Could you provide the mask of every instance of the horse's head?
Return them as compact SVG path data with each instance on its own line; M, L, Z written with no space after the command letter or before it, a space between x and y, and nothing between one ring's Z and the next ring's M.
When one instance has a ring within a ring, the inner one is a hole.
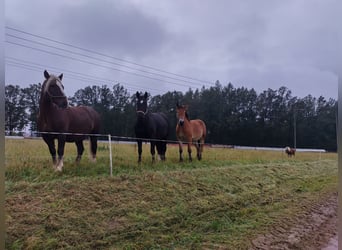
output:
M147 112L147 103L148 95L146 91L143 96L138 92L136 92L136 111L139 117L140 116L144 116Z
M179 104L177 101L176 107L178 123L181 126L183 126L185 119L189 120L189 118L187 113L188 105L179 105Z
M42 86L41 99L44 97L48 98L50 101L56 105L61 108L66 108L68 105L68 101L66 96L64 92L64 87L62 83L63 74L60 74L57 78L57 76L51 74L51 76L45 69L44 74L45 80Z

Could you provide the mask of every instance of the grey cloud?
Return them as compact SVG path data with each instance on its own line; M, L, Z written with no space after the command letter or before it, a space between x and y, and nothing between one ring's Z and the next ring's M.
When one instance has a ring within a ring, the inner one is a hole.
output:
M135 7L129 4L125 1L102 1L100 5L97 1L86 1L83 5L75 6L69 6L62 9L57 21L53 24L61 33L64 39L73 41L78 44L82 44L83 47L91 48L112 53L121 56L138 57L146 55L160 49L162 44L166 37L165 32L157 21L141 12Z
M286 1L262 1L248 0L244 1L226 0L187 0L159 1L155 0L79 1L60 0L49 3L39 0L24 1L10 0L6 12L6 22L20 29L84 47L114 56L127 59L176 73L210 81L220 80L221 84L231 82L237 86L253 87L258 90L263 90L267 87L286 85L296 95L306 95L305 88L315 96L321 93L336 98L335 78L328 72L336 72L339 52L338 33L338 0ZM108 77L149 85L154 83L149 80L85 65L78 64L59 58L58 64L80 72L91 72L99 77L106 73ZM47 56L38 55L33 59L44 61L52 65L58 63ZM178 87L159 83L166 91ZM323 92L320 85L323 81L325 85ZM23 59L30 53L22 53ZM12 77L9 73L9 78L15 79L19 74ZM9 49L8 54L16 54Z

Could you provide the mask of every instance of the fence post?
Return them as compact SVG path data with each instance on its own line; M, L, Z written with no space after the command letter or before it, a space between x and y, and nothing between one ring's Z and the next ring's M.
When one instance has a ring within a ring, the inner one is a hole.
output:
M109 149L110 154L109 152L110 162L110 175L112 178L112 155L111 140L111 136L112 135L108 134Z

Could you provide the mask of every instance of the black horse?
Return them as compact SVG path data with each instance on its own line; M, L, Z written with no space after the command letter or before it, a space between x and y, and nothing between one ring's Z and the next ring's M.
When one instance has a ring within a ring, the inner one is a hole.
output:
M141 163L142 145L143 139L150 139L150 149L152 157L152 162L156 161L155 160L155 146L157 147L157 151L159 156L161 160L165 161L165 155L167 147L167 140L169 132L169 122L167 116L163 113L156 113L148 112L147 107L147 101L148 97L147 92L142 96L138 91L136 94L136 106L137 120L135 126L135 133L137 138L138 150L138 162Z
M45 80L42 86L39 104L38 129L41 132L51 132L49 133L42 133L43 140L45 141L48 146L53 162L55 170L62 171L64 150L65 142L75 142L77 149L77 154L76 162L79 162L84 151L83 140L89 136L82 134L98 134L100 127L100 115L95 110L90 107L83 106L75 107L69 107L67 98L64 92L64 87L62 83L63 74L58 76L50 75L45 69L44 74ZM93 160L96 161L97 141L97 136L90 136L90 147ZM56 158L55 138L58 140L58 161ZM57 134L59 133L71 133L76 135Z

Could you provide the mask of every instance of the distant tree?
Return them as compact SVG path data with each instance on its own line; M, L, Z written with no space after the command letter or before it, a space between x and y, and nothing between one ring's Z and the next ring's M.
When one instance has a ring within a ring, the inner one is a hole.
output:
M281 87L277 90L273 90L269 88L268 90L264 91L258 96L256 104L257 116L257 121L256 125L257 127L258 141L261 141L264 146L283 146L288 144L289 137L288 137L291 125L292 119L289 112L290 110L291 97L292 99L291 92L285 87Z
M256 135L256 118L257 114L256 105L257 95L254 89L248 90L247 88L241 87L242 88L232 89L226 93L227 97L230 102L228 105L229 109L224 110L226 114L230 111L230 116L226 115L226 126L231 129L226 132L230 132L231 143L237 143L241 145L245 145L249 146L257 144ZM229 89L229 85L227 89Z
M203 120L206 124L207 130L208 131L207 142L216 143L224 143L227 138L223 136L225 132L224 129L225 125L224 120L225 109L227 108L225 105L226 101L223 95L223 88L219 81L216 81L215 86L211 87L208 89L202 88L200 94L201 98L201 102L199 103L197 107L191 107L190 111L190 116L193 118L199 118ZM193 117L192 112L197 109L198 115L195 117Z
M29 122L30 130L31 131L37 131L37 118L39 110L39 104L40 94L42 86L41 83L37 83L39 84L30 84L29 87L22 89L24 100L28 113L27 117Z
M125 107L129 102L130 98L130 96L127 90L122 85L118 84L117 84L113 86L112 91L112 100L111 102L112 106L114 109L124 111Z
M329 150L336 151L337 149L336 145L336 141L337 135L336 137L337 107L337 102L333 99L326 100L321 96L317 99L316 110L316 115L315 132L316 136L314 138L314 147L323 147L320 145L325 145L325 148Z
M190 89L184 93L179 91L171 91L155 96L149 95L149 112L163 112L168 116L170 123L170 139L175 140L175 127L177 122L175 108L177 102L189 105L189 115L191 119L199 118L205 121L208 133L206 142L212 143L257 146L275 146L282 147L294 144L294 134L296 130L296 146L308 148L322 148L330 150L337 150L336 135L337 101L333 99L326 100L323 96L316 98L310 95L303 98L293 97L291 91L283 86L276 90L268 89L257 95L256 90L243 87L236 88L230 83L224 86L217 80L215 85L208 88L204 87L200 89ZM93 107L102 115L102 132L120 136L134 136L134 124L136 119L135 108L135 93L131 96L122 85L117 84L110 88L106 85L98 86L94 85L78 90L70 100L70 105L84 105ZM37 131L36 117L39 111L39 99L41 84L37 83L22 89L17 85L5 85L5 129L11 133L23 130L28 124L31 131Z
M28 123L27 115L25 110L26 110L24 95L23 95L22 91L18 85L6 85L5 88L5 130L9 131L10 135L11 135L16 131L22 131L23 129Z
M121 84L117 84L113 86L111 94L112 98L111 99L111 108L108 112L107 117L104 117L103 121L104 131L113 134L113 135L124 136L132 135L134 127L132 117L135 116L135 112L132 109L130 103L130 97L128 92Z
M298 98L295 107L296 136L297 140L297 147L311 148L315 147L316 128L315 129L317 119L316 112L316 104L317 102L315 97L309 95L302 98Z
M132 115L132 112L129 106L130 104L130 98L129 94L125 88L119 84L115 84L111 90L107 85L98 86L94 86L96 85L86 87L83 89L77 90L74 95L71 99L72 105L79 105L92 106L101 114L102 124L101 133L109 133L113 135L126 135L131 132L127 125L128 115Z
M97 108L101 102L101 87L94 85L92 86L88 86L83 89L81 89L77 90L72 98L70 98L70 101L72 105L79 105L90 106L94 108Z

